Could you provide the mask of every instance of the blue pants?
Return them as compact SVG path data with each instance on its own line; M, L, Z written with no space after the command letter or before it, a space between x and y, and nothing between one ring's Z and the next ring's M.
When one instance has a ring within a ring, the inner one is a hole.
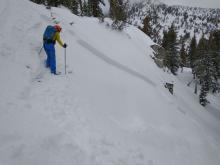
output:
M56 73L56 64L55 49L55 45L53 43L49 43L48 45L48 43L44 43L44 49L47 55L46 66L46 67L50 67L51 73L55 73L54 74Z

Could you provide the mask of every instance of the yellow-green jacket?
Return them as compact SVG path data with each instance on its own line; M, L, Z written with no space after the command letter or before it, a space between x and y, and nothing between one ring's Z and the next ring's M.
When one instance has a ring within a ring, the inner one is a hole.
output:
M60 33L58 32L56 32L53 38L53 41L57 41L59 44L59 45L63 47L64 44L63 43L60 37Z

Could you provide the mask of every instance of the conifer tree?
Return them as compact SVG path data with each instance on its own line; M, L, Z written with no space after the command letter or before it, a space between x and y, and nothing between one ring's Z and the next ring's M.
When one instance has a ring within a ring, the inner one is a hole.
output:
M149 16L146 16L143 21L143 28L141 28L142 31L150 37L152 37L153 34L152 29L150 22L151 20Z
M62 0L62 5L63 5L69 8L70 7L71 7L72 0Z
M197 52L196 54L197 44L196 37L195 34L191 41L189 49L189 56L190 66L192 69L192 71L194 67L194 63L196 59L196 56Z
M58 7L58 6L62 4L62 1L60 0L46 0L47 4L47 5L52 6Z
M92 7L92 0L88 0L87 5L88 16L93 16L93 13L92 10L93 12ZM84 2L84 4L85 4L85 3Z
M127 20L128 1L129 0L109 0L110 6L109 12L110 16L113 20L114 21L113 24L113 28L115 28L121 30L122 30Z
M184 43L180 44L182 45L181 48L180 52L180 56L181 62L180 60L180 65L183 67L187 65L186 62L187 64L186 59L187 53L186 52Z
M71 4L70 8L72 12L73 13L77 15L79 14L78 8L79 6L79 1L77 0L71 0Z
M163 35L162 46L163 48L167 49L168 45L168 41L169 43L168 38L168 32L167 31L163 31Z
M84 0L83 2L82 9L82 15L87 16L91 16L91 11L90 7L87 2L87 1Z
M45 4L45 0L30 0L33 2L39 4Z
M205 82L204 80L201 86L201 89L199 97L199 101L202 106L206 106L207 104L208 103L209 103L206 97L207 97L207 94L209 90L208 85L208 81L205 80Z
M102 5L106 5L105 4L103 0L88 0L89 11L90 10L91 10L92 16L96 17L100 17L103 16L102 10L99 5L100 5L101 2Z
M204 38L204 35L200 40L197 49L197 58L194 64L195 64L195 68L194 66L196 76L199 78L201 86L200 96L200 104L204 106L208 103L206 97L208 93L211 89L214 90L217 84L216 77L216 71L214 65L212 53L211 46L212 43L210 39L208 40Z
M212 40L211 48L213 52L214 64L217 74L217 77L219 80L220 76L220 30L216 31L214 31L212 35L211 34Z
M169 29L169 31L168 32L164 32L164 38L162 44L166 51L166 55L164 61L165 66L169 68L171 72L175 75L177 74L177 71L179 67L179 55L178 48L177 37L177 33L176 33L174 25L172 25Z

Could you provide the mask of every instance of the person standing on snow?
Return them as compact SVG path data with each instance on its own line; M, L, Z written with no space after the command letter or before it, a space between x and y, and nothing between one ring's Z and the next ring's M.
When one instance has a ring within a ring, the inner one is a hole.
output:
M55 75L59 74L56 71L56 63L55 48L56 40L59 44L59 45L66 49L67 45L68 44L62 42L60 37L60 33L62 29L59 25L51 26L50 24L46 29L43 36L43 46L46 53L47 54L46 67L50 68L51 73Z

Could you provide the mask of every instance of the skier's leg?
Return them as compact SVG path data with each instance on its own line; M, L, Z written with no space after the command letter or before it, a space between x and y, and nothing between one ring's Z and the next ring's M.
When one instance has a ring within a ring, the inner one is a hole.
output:
M44 44L44 49L47 55L46 64L45 63L46 67L50 67L50 50L48 46L48 44Z
M51 73L52 73L56 74L56 60L55 53L55 49L54 45L51 45L50 48L50 65Z

